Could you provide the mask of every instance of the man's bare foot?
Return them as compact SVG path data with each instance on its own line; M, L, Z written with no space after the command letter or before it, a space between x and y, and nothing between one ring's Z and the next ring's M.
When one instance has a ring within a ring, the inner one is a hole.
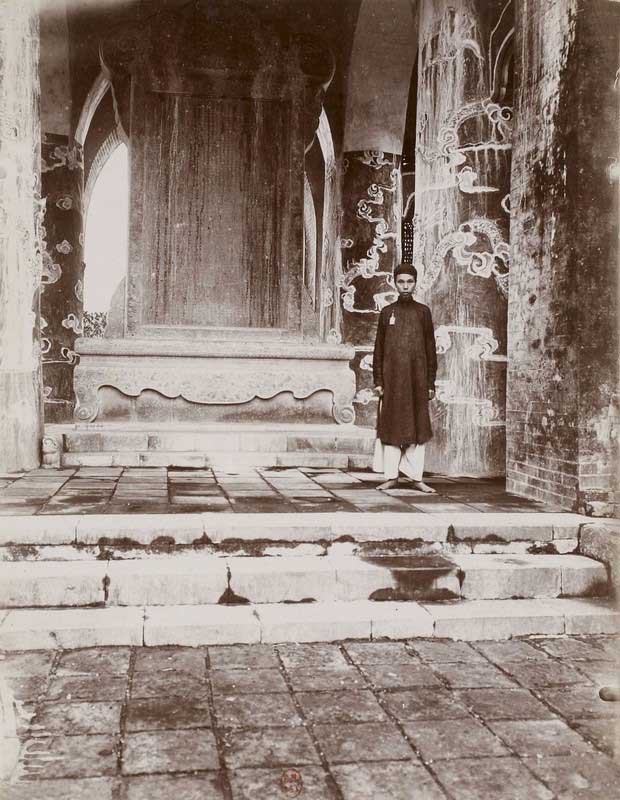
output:
M429 494L436 493L435 489L421 481L413 481L413 488L425 493Z
M377 486L377 490L383 491L398 488L399 483L398 479L391 479Z

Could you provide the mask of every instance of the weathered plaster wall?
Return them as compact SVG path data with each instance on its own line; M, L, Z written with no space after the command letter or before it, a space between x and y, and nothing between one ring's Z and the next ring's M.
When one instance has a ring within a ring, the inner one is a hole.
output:
M617 265L618 261L618 177L609 172L618 162L618 75L620 46L620 7L604 0L525 0L517 5L515 55L516 116L518 120L512 167L511 275L509 309L509 358L507 401L507 487L516 493L552 502L566 508L598 508L612 497L617 465L618 403Z
M42 427L38 324L38 295L41 267L40 236L40 177L39 76L39 24L34 0L0 0L0 401L0 472L12 472L35 467L39 464Z

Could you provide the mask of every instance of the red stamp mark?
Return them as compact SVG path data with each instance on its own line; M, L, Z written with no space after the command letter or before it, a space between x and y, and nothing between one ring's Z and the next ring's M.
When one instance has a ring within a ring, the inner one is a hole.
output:
M301 773L296 769L292 768L284 771L281 776L279 782L281 788L287 797L298 797L303 792L303 781Z

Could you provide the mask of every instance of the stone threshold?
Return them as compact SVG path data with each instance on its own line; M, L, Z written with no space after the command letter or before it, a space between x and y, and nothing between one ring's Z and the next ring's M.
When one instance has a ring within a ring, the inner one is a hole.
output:
M193 544L197 542L219 544L230 540L292 542L334 541L340 539L356 541L377 541L399 539L432 542L477 542L527 540L542 542L578 538L581 527L592 522L592 518L567 512L461 512L439 513L389 511L385 512L247 513L223 514L215 512L172 514L81 514L7 515L0 518L0 546L29 544L38 545L96 544L102 539L128 539L142 545L149 545L165 536L171 544Z
M0 648L7 651L123 645L151 646L166 645L202 646L206 645L292 642L326 642L353 639L403 639L436 637L467 641L500 640L533 635L592 634L612 634L620 632L620 612L610 601L591 599L561 599L527 600L486 600L439 604L358 601L349 603L273 604L241 606L204 605L200 606L158 606L69 609L22 609L0 612Z

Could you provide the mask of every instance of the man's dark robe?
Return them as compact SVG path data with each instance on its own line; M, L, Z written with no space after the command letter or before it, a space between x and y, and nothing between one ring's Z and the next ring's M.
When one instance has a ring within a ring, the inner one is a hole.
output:
M432 439L428 394L429 390L434 390L437 365L434 332L430 308L412 299L400 297L397 301L382 309L380 313L373 358L373 377L376 386L382 386L384 391L378 427L378 437L385 444L401 446L424 443Z

